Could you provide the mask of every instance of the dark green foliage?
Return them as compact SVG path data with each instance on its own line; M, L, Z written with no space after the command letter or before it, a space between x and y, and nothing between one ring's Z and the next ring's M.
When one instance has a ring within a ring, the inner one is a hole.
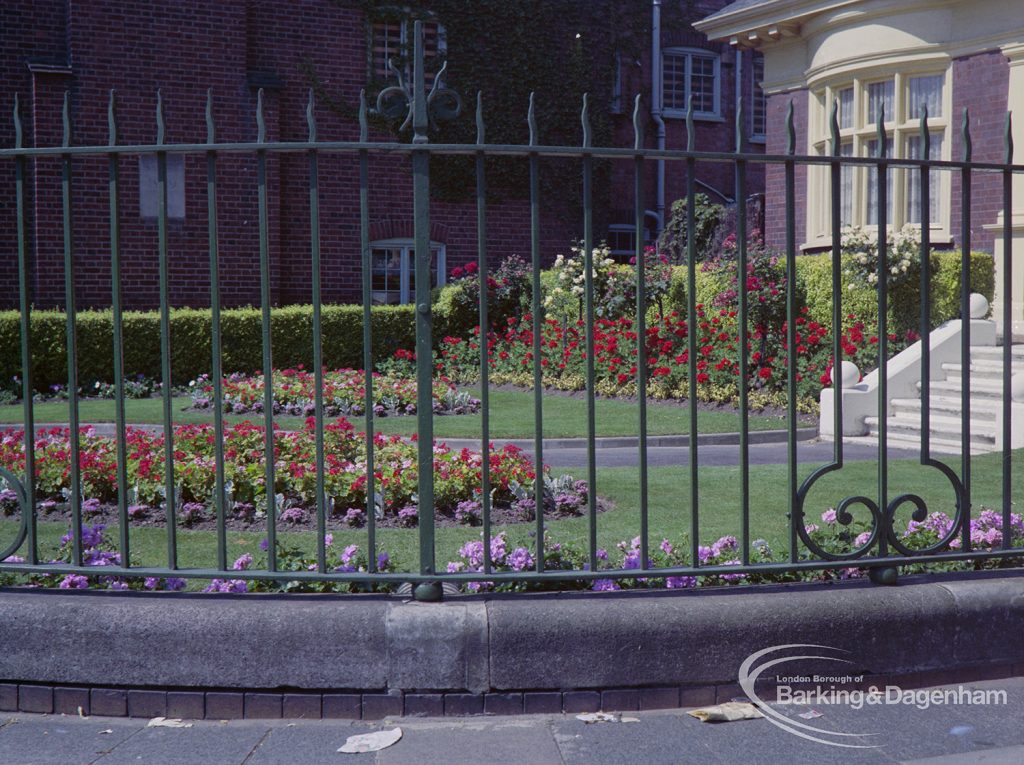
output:
M696 258L698 262L704 261L713 255L716 236L725 216L725 209L722 205L712 204L705 194L695 194L695 228ZM682 198L672 203L670 217L658 240L658 250L667 255L673 264L685 264L687 260L688 239L687 220L688 199Z
M171 313L172 383L180 386L211 369L211 316L209 310L175 309ZM64 313L53 311L37 311L32 314L33 384L37 390L46 390L50 385L68 383ZM323 359L328 368L362 368L363 311L359 305L340 305L323 307ZM222 311L223 368L227 372L258 372L262 367L261 311L251 308ZM81 311L77 320L79 378L82 384L112 381L112 312L108 311ZM312 310L310 306L294 306L272 309L272 355L275 367L312 367ZM124 354L126 374L160 378L160 348L159 313L124 313ZM371 311L374 358L381 359L392 355L397 348L413 347L415 335L413 306L375 306ZM0 379L6 389L16 375L20 377L20 313L13 311L0 312ZM435 315L435 331L443 330L447 318L439 310Z

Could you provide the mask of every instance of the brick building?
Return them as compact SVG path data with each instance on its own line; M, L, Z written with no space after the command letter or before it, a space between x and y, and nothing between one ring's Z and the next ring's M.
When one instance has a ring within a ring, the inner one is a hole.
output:
M70 92L72 145L106 145L108 91L117 90L118 144L145 145L156 141L156 91L161 91L167 143L202 143L207 139L203 108L211 88L217 142L255 141L257 92L262 88L268 141L301 141L307 139L306 104L312 73L342 108L317 107L319 140L355 140L359 124L350 108L361 90L382 83L388 58L406 51L411 25L393 11L377 16L372 4L351 0L255 3L250 0L188 0L173 4L100 0L7 0L0 8L0 107L0 147L14 146L14 126L9 116L17 93L26 146L60 146L64 92ZM737 99L744 100L754 149L764 134L765 104L755 83L758 60L697 34L688 22L725 6L724 0L618 3L618 10L637 14L648 42L626 54L609 43L599 3L582 10L552 34L593 36L611 72L603 98L614 144L632 146L632 95L643 92L645 109L662 105L659 114L645 113L645 144L659 146L659 117L664 121L664 147L685 147L684 103L692 92L697 111L696 146L705 150L732 150ZM205 306L209 301L206 159L203 154L171 155L168 161L170 288L173 305ZM225 306L259 303L256 161L252 154L224 154L218 156L218 218L221 290ZM269 244L274 304L310 302L308 160L298 154L269 157ZM410 298L412 190L407 159L374 160L371 170L370 208L375 300L395 303ZM324 154L319 161L324 300L332 303L360 299L358 169L354 156ZM155 157L125 154L120 160L122 290L127 308L152 308L158 301ZM102 307L110 301L110 223L107 157L75 157L73 164L73 236L78 306ZM60 157L29 160L26 219L35 305L62 306L64 284ZM471 199L431 200L431 234L439 280L452 268L476 257L475 202ZM498 188L488 206L488 249L493 263L513 253L529 256L529 200L520 192ZM633 212L632 162L613 165L595 233L623 251L631 248ZM13 160L0 160L0 307L18 303ZM549 194L543 201L541 248L548 259L582 233L582 215L570 195ZM685 167L667 162L660 184L652 161L645 190L646 236L656 235L664 211L685 189ZM441 13L426 25L429 66L475 41L450 38ZM696 175L701 188L718 201L734 199L731 166L702 163ZM655 46L649 31L663 4L676 23L662 28ZM748 191L757 192L763 184L755 169ZM395 140L387 130L376 128L373 140ZM446 84L459 91L459 73L453 70Z

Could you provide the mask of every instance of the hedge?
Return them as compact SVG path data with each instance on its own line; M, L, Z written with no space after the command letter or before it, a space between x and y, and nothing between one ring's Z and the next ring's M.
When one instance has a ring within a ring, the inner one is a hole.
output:
M797 256L797 279L805 295L809 316L816 321L827 325L831 324L833 300L831 254ZM960 251L942 251L931 254L931 314L933 326L958 316L960 312ZM894 332L918 327L920 305L918 284L916 280L897 288L890 296L890 319ZM862 318L877 317L877 289L859 284L852 290L845 276L842 281L842 309L844 314L852 313ZM972 290L982 294L991 302L994 289L994 261L991 253L971 253L970 265ZM731 286L726 274L702 271L698 266L696 277L697 302L710 306L718 293ZM675 310L686 315L687 268L678 265L673 271L666 303L666 310Z
M211 369L211 315L207 309L173 309L171 313L172 383L179 386ZM65 320L62 312L40 310L32 313L33 382L36 390L67 382ZM223 368L227 372L254 372L262 369L262 325L260 309L245 308L222 311ZM80 384L112 380L112 311L80 311L76 320ZM323 359L328 368L362 367L362 307L358 305L323 306ZM276 367L312 366L312 306L291 306L272 309L271 327L273 360ZM155 312L126 312L123 317L125 372L161 378L159 314ZM414 310L412 306L374 306L371 310L374 359L385 359L401 348L415 348ZM831 323L832 305L831 255L798 256L797 273L811 318L825 324ZM932 253L932 325L959 316L960 284L960 253L953 251ZM0 388L6 388L14 376L20 376L20 313L6 310L0 316ZM915 282L900 287L890 300L893 332L917 327L919 304ZM453 286L435 292L434 338L464 330L463 324L475 322L475 316L451 316ZM877 290L863 285L850 290L843 280L843 312L873 318L877 311ZM994 287L994 260L988 253L971 253L971 287L991 301ZM730 287L728 275L705 272L697 269L697 301L710 306L718 293ZM687 268L674 266L664 308L686 314ZM552 275L545 271L541 281L550 289Z
M173 309L171 315L172 384L181 385L211 369L211 311L198 309ZM39 310L32 313L32 354L34 387L38 390L67 382L66 335L65 315L61 312ZM259 308L227 309L221 313L223 368L227 372L253 372L262 369L262 322ZM333 305L322 308L323 363L329 368L362 368L363 309L357 305ZM112 380L112 313L109 309L79 312L76 322L80 384ZM273 309L271 322L272 354L275 367L312 366L312 306L291 306ZM155 312L127 312L123 315L124 363L126 373L161 378L159 313ZM415 347L414 309L412 305L372 307L371 314L374 359L389 357L397 349ZM20 313L13 311L0 312L0 373L3 386L21 373ZM435 315L435 328L443 330L444 314Z

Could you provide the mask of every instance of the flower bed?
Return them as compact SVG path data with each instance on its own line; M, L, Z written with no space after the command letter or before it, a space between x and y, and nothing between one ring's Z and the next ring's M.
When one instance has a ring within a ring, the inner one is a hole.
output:
M739 331L736 309L710 308L701 305L697 307L696 395L702 401L734 404L738 397L739 359ZM650 320L645 337L649 395L656 398L686 398L689 394L688 321L674 312ZM625 317L617 319L596 319L594 327L595 390L602 395L635 395L637 390L637 332L635 320ZM545 385L556 389L581 390L585 388L587 347L585 321L563 322L548 318L542 325L540 364ZM787 325L784 321L777 332L754 328L749 334L748 389L753 407L772 405L786 406L788 347L786 340ZM796 319L796 378L800 411L813 411L821 388L831 383L832 341L828 328L806 317L806 310ZM504 332L490 332L486 338L491 382L504 383L531 385L534 356L531 316L510 320ZM468 384L479 379L479 327L468 338L445 336L435 357L435 370L445 378ZM840 341L844 356L866 371L876 363L878 339L871 326L850 313ZM894 352L916 337L889 335L890 347ZM411 352L401 351L403 361L411 365Z
M325 425L325 487L333 515L356 527L366 521L368 479L365 436L343 417ZM215 434L211 425L183 425L173 432L175 502L179 521L187 526L212 522L211 500L215 485ZM316 495L315 423L310 418L303 429L294 431L275 430L275 485L272 493L281 523L301 526L309 521ZM381 525L416 526L417 454L416 440L377 433L374 439L374 485L376 516ZM231 516L247 523L266 511L265 429L245 421L226 428L223 444ZM435 443L433 460L435 504L439 520L476 526L481 520L480 493L482 454L467 449L453 450L442 443ZM140 521L163 516L164 470L164 435L130 427L126 432L128 482L131 489L129 516ZM533 462L512 444L490 452L491 501L499 521L529 520L535 506ZM37 494L42 512L63 512L70 490L70 431L63 427L38 432L35 441ZM83 512L87 517L104 512L116 493L116 441L85 428L80 433ZM574 515L586 501L587 483L543 475L545 509L560 515ZM18 475L24 474L24 430L7 430L0 436L0 466ZM0 508L10 513L17 505L0 496Z
M329 417L362 415L365 411L366 397L366 377L362 370L341 369L323 372L323 402L325 415ZM274 413L308 417L315 412L315 374L300 368L277 370L272 375ZM373 414L379 417L417 414L415 377L397 377L374 372L372 376ZM264 412L264 376L235 373L223 379L223 404L225 412L239 414ZM461 414L477 412L481 402L458 390L446 379L436 379L432 391L434 414ZM214 385L209 376L203 375L190 383L193 408L208 409L214 406Z

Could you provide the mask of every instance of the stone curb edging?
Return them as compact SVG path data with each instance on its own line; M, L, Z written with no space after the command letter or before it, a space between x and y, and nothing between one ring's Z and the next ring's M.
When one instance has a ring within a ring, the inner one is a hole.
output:
M155 689L0 683L0 712L144 718L165 717L199 720L264 719L319 719L376 720L395 717L462 717L484 715L506 716L525 714L576 714L592 712L630 712L688 708L726 702L744 696L738 684L561 691L529 691L482 693L423 693L399 691L370 693L314 693L264 689L243 691L236 689ZM953 683L969 683L1024 676L1024 663L969 666L954 670L866 676L864 682L849 687L863 688L897 685L902 689L915 689ZM760 696L771 699L771 692Z
M521 696L525 712L539 693L560 710L623 704L694 704L737 693L737 668L753 652L770 646L797 643L819 644L849 651L849 673L873 679L891 677L927 678L934 684L985 673L1024 674L1024 642L1013 639L1024 631L1024 573L908 578L898 587L880 587L861 582L657 592L513 594L454 598L442 604L414 603L387 596L226 595L0 590L0 709L16 696L17 708L56 702L58 693L87 693L92 706L113 694L138 711L171 703L173 693L203 693L206 715L227 694L232 704L272 710L288 696L318 696L322 712L332 704L358 706L361 714L415 714L420 695L454 715L516 708ZM835 664L809 662L800 669L835 673ZM288 703L309 709L317 703L307 699Z
M778 443L787 443L789 431L783 430L748 431L748 443L752 445ZM712 445L738 445L740 441L740 432L697 434L697 446ZM671 447L687 447L691 444L689 435L648 436L646 442L649 448ZM543 449L588 449L588 438L544 438ZM639 443L639 437L596 437L594 443L596 449L613 448L636 448ZM531 439L511 439L491 438L492 443L498 448L510 444L524 450L532 450L536 443ZM479 448L481 439L453 438L434 438L453 448ZM99 435L112 436L116 433L113 423L83 423L80 427L93 427ZM797 428L796 441L808 441L818 437L818 428ZM67 423L36 423L37 430L59 427L67 427ZM137 429L163 430L161 425L132 425Z

